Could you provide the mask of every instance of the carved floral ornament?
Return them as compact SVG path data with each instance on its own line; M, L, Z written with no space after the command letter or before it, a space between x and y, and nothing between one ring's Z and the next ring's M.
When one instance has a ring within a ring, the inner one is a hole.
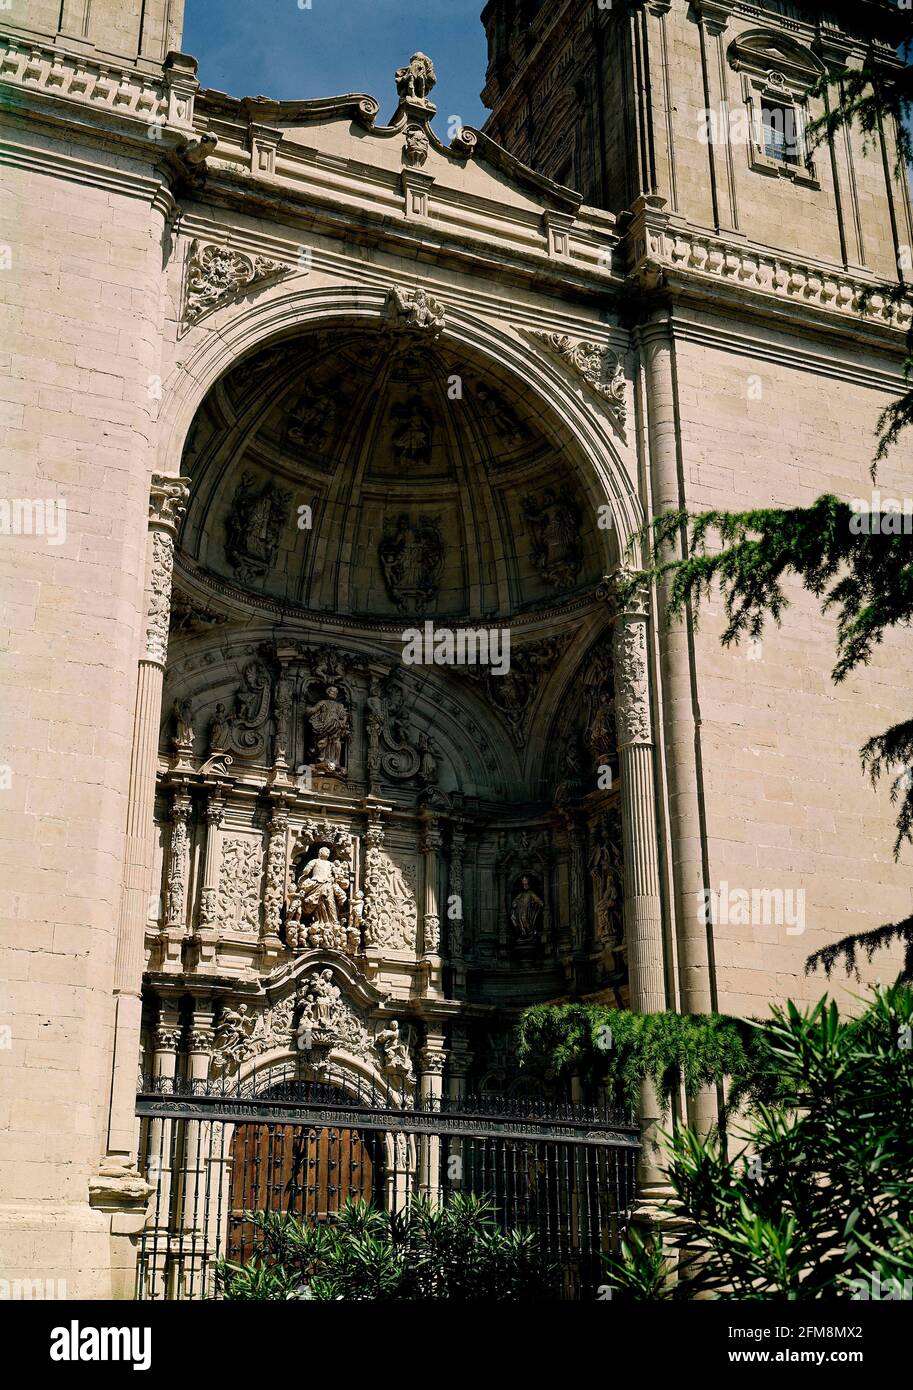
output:
M608 345L543 330L529 330L528 336L543 347L552 356L571 368L587 385L608 403L618 423L623 426L627 417L626 384L623 364L619 355Z
M290 273L292 268L266 256L247 254L226 246L203 242L195 238L190 247L186 281L185 321L192 325L210 311L219 307L256 284Z

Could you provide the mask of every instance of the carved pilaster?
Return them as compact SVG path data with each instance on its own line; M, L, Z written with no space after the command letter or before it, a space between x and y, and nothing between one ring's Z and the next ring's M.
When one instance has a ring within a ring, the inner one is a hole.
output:
M421 845L424 863L423 926L423 953L426 958L438 958L440 953L439 868L442 839L438 819L432 815L424 823Z
M277 951L282 949L279 934L281 926L281 913L287 890L287 845L288 815L285 807L275 806L271 812L266 860L266 880L261 940L263 945Z
M186 794L178 793L174 799L171 812L171 828L167 885L167 900L165 920L166 928L180 932L184 931L186 911L186 884L191 815L191 800Z
M648 614L645 595L638 595L617 613L613 640L617 736L621 778L624 863L624 913L632 1008L640 1012L662 1011L666 1006L662 927L660 907L658 850L655 811L654 763L649 673Z
M225 812L225 801L220 791L212 791L207 801L204 814L206 827L205 852L198 924L196 936L200 951L199 962L202 966L214 960L218 918L218 895L221 865L221 828Z
M125 872L115 951L114 990L116 1001L112 1078L105 1167L135 1165L138 1128L135 1116L136 1061L139 1051L141 1020L141 987L147 906L150 897L154 846L154 800L163 677L169 625L174 536L187 503L189 480L153 474L149 502L144 651L139 663L136 692L124 856Z
M464 858L466 838L459 822L452 829L450 848L448 898L447 903L448 947L451 960L456 963L462 961L464 954Z

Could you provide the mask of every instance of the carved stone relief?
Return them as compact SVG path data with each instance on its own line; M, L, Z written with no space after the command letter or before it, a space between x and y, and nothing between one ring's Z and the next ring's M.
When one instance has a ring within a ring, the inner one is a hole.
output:
M206 314L256 284L289 273L290 267L268 257L257 255L251 256L226 247L194 240L191 245L188 264L185 320L192 325Z
M441 304L420 287L409 290L396 286L390 293L388 302L390 315L395 327L418 330L435 339L441 335L445 320L445 311Z
M615 697L618 741L620 746L651 742L646 622L640 618L629 619L627 615L620 615L616 621L614 643Z
M530 336L541 344L554 356L568 365L595 391L609 403L616 418L623 425L626 419L625 377L623 364L618 354L606 345L539 330L530 330Z
M418 612L433 601L438 592L444 558L444 547L439 518L420 515L414 525L408 514L402 513L394 520L385 521L384 534L379 547L379 559L387 590L401 613Z
M567 488L556 490L550 487L538 496L527 496L523 501L524 516L532 541L531 557L536 570L543 579L557 589L569 588L576 580L583 564L583 549L580 532L582 511Z
M382 826L372 821L365 838L365 897L364 914L366 947L412 950L416 946L418 930L418 911L414 870L397 866L385 851Z
M485 667L457 667L458 672L480 682L484 687L487 699L506 719L515 747L522 748L526 742L529 717L537 696L549 673L554 668L570 641L570 634L564 634L511 648L510 670L501 676L492 675Z
M430 464L431 458L433 424L431 414L417 396L404 403L392 407L391 414L391 428L390 437L395 461L398 468L408 471Z
M219 888L218 924L222 931L252 936L259 935L260 917L261 883L263 871L263 856L260 842L249 836L241 837L227 837L223 838Z
M292 493L280 489L270 480L258 486L251 473L245 471L236 490L225 523L226 538L225 553L239 580L245 583L264 577L274 564L283 527L287 516Z

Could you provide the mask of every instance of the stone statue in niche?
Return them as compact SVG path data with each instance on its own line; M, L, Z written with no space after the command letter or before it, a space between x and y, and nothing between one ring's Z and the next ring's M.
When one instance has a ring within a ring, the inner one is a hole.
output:
M351 844L346 833L337 828L312 824L299 842L304 847L295 856L297 863L304 866L296 871L295 885L286 902L285 927L286 946L298 953L308 948L327 948L355 954L360 950L360 927L363 899L361 893L350 911L351 877Z
M269 718L272 680L269 671L260 660L247 662L242 672L241 681L235 696L235 707L232 713L227 712L224 702L217 703L209 728L209 756L230 751L246 758L255 758L265 754Z
M567 488L557 490L549 488L538 498L529 495L523 502L524 514L532 540L531 558L536 570L544 580L559 589L570 587L576 580L583 564L583 552L580 534L581 511Z
M588 866L593 886L594 918L594 934L598 945L614 950L621 946L623 935L622 857L620 841L620 828L616 824L610 825L607 819L601 819L594 830Z
M404 404L392 407L391 416L394 426L391 435L391 442L397 467L407 471L429 464L431 460L432 422L429 414L418 397L413 397Z
M515 943L519 949L530 948L540 943L544 908L544 902L537 890L538 880L530 874L523 874L515 884L510 913L510 923L514 936Z
M424 606L431 603L438 592L444 557L444 547L438 519L422 515L413 526L408 514L400 514L395 521L385 521L383 538L379 548L379 559L387 588L400 613L417 612Z
M224 702L218 702L211 720L209 728L209 753L223 752L229 748L230 720Z
M265 576L273 566L291 498L291 493L281 490L271 481L267 481L259 489L252 474L245 471L235 492L225 524L226 531L225 554L240 582L246 583Z
M437 759L438 747L429 735L423 733L418 735L418 752L420 761L417 775L419 780L423 785L430 786L436 785L438 765Z
M287 923L299 925L299 938L295 947L301 949L300 930L304 931L311 946L342 946L343 931L339 914L346 902L347 894L341 882L337 863L331 861L329 847L321 846L315 857L305 865L297 884Z
M311 756L316 771L335 776L345 776L347 761L346 755L348 738L351 731L351 723L348 709L341 699L338 685L331 684L326 687L324 695L306 708L306 715L310 732Z
M426 55L417 51L411 58L409 64L396 70L395 77L397 92L401 100L408 100L430 105L428 97L436 82L436 74L432 60Z
M192 754L194 734L192 701L186 696L183 700L175 700L173 708L173 715L175 730L173 741L174 748L180 756L186 757Z

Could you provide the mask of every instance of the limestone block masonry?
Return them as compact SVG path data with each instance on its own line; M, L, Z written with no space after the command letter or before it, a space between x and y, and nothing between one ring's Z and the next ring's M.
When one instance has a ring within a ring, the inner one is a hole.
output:
M802 596L759 649L720 650L718 604L695 626L665 627L663 591L618 608L617 583L641 563L640 526L660 509L805 504L823 492L865 495L877 415L899 389L909 307L878 296L913 237L908 190L892 173L893 134L873 149L853 136L783 172L764 148L700 141L701 108L779 98L802 106L821 67L864 52L877 5L845 33L798 5L648 0L601 10L580 0L538 7L524 35L505 0L488 0L490 123L438 138L430 58L404 54L389 124L375 95L283 102L201 89L194 59L180 52L182 4L33 1L1 14L0 459L0 631L0 1280L61 1280L70 1298L132 1297L154 1137L135 1118L137 1075L265 1086L274 1065L422 1098L517 1088L510 1027L528 1004L573 998L644 1010L762 1012L770 1000L819 994L802 962L826 941L909 913L910 866L892 862L893 808L862 779L857 748L909 704L910 656L890 641L852 681L832 686L833 629ZM721 886L803 892L802 931L702 918L702 897ZM482 629L510 639L510 668L502 677L469 662L405 661L404 632L433 626L455 643ZM896 455L879 474L885 494L909 491L909 467Z

